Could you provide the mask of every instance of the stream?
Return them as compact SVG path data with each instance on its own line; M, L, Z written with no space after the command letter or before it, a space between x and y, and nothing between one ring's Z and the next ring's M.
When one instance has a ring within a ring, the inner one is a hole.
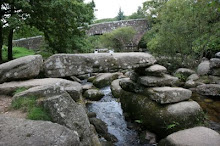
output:
M139 144L139 140L137 132L133 130L127 128L127 124L123 115L123 113L120 102L117 102L117 99L113 98L110 87L108 86L101 89L100 89L104 94L105 95L100 101L92 102L92 104L89 104L88 107L87 107L90 112L94 112L97 114L97 118L101 119L103 121L107 124L108 128L108 132L114 135L118 140L118 142L114 144L117 146L133 146L131 145L138 146L142 146ZM146 145L145 143L145 146L149 146L151 145Z

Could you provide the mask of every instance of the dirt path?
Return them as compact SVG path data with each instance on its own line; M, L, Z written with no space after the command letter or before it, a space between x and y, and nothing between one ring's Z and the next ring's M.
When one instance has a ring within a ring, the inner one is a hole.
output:
M23 112L19 110L14 110L10 108L12 100L12 97L8 96L0 95L0 115L4 115L12 117L20 118L24 118L26 117L26 113Z

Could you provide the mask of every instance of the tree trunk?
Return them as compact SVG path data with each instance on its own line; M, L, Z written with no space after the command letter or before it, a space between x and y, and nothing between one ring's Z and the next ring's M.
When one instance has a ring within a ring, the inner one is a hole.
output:
M0 26L0 63L4 62L3 61L2 54L3 40L3 28L4 27Z
M13 38L13 30L15 29L10 29L8 37L8 60L13 60L13 55L12 50L13 46L12 42Z

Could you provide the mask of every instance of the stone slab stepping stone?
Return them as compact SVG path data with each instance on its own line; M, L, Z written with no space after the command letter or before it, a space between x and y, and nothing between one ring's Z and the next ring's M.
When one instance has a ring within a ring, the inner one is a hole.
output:
M104 95L100 90L96 89L90 89L86 91L85 92L83 95L85 98L93 101L97 101L101 99Z
M163 66L156 64L154 65L153 65L145 69L145 74L147 75L160 76L164 75L162 74L167 72L167 69Z
M138 78L138 82L143 85L146 86L150 87L165 86L173 86L178 80L178 78L176 77L171 76L167 74L166 73L163 77L147 76L142 76Z
M87 54L57 54L50 57L49 58L49 59L45 61L44 66L45 75L48 77L62 77L78 75L91 73L98 72L115 72L120 69L132 69L140 67L147 67L155 63L156 59L151 55L147 53L133 52L131 53L99 53L93 54L95 53Z
M43 60L41 55L29 55L31 56L27 56L16 59L0 65L0 83L2 83L7 81L11 81L21 79L29 79L35 77L40 73L41 67L43 63Z
M206 96L216 97L220 97L220 84L206 84L198 86L197 85L196 91L200 94Z
M193 92L187 89L176 87L156 87L154 88L149 88L148 90L149 96L150 98L158 103L162 104L173 103L182 101L187 100L191 97L192 93Z
M219 146L220 144L220 134L215 131L211 129L204 127L195 127L193 128L187 129L180 131L174 133L168 136L164 139L159 142L158 146L163 146L167 145L171 146Z
M17 118L13 118L4 116L0 116L0 145L3 146L47 146L51 145L55 146L80 146L79 138L77 132L69 129L64 126L54 123L47 121L36 121Z
M46 78L42 79L34 79L23 81L17 81L9 82L1 84L0 85L0 94L5 95L11 95L19 88L23 88L21 87L28 88L34 87L38 86L51 85L56 85L62 87L72 87L77 91L81 91L82 89L82 85L77 82L69 81L64 79L56 78Z

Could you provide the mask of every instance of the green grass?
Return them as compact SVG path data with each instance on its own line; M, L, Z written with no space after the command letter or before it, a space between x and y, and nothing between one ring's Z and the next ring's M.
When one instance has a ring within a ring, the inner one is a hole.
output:
M19 98L13 101L11 107L14 109L20 109L26 112L27 112L27 119L36 120L52 121L51 120L51 116L50 118L49 112L40 105L37 102L37 97L29 96L31 97L27 97Z
M29 88L22 87L20 88L19 88L12 94L14 95L24 91L28 89Z
M18 58L30 55L34 55L36 53L32 50L31 50L21 47L13 47L13 58L16 58L14 59ZM5 45L3 48L3 53L2 51L3 55L3 60L5 60L6 61L8 56L7 53L8 55L7 51L7 47Z

